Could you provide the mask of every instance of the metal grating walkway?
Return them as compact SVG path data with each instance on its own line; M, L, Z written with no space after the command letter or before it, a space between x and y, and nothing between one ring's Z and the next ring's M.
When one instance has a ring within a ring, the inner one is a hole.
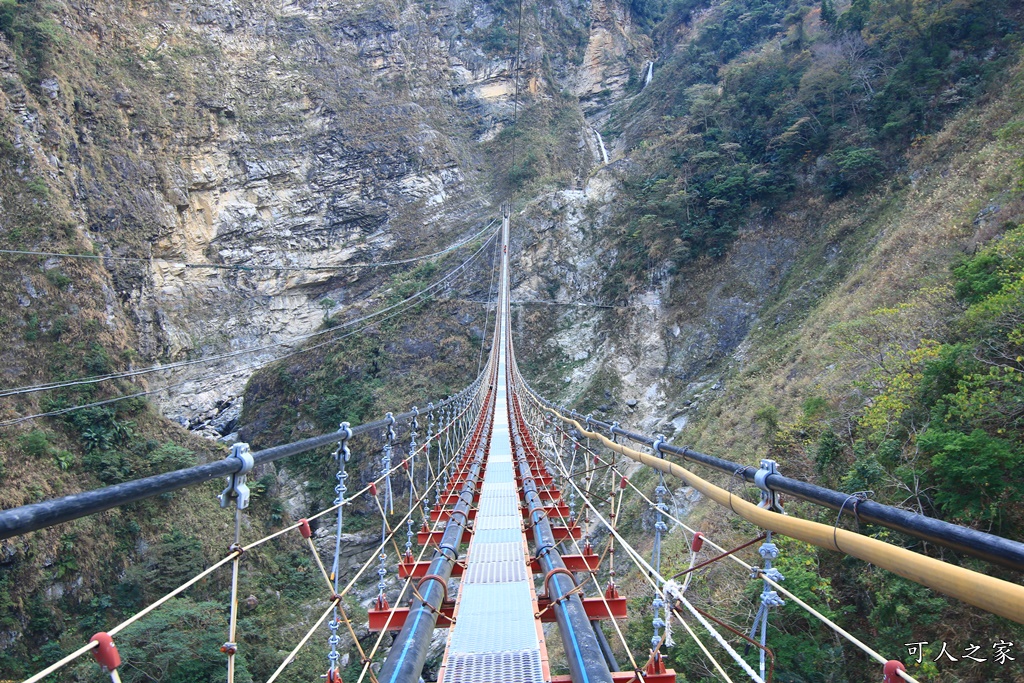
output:
M522 514L513 468L505 379L505 354L502 348L500 352L494 426L474 526L474 533L469 545L467 566L460 588L455 616L438 683L544 683L547 671L542 632L534 614L535 597L532 576L528 569L528 550L522 528Z

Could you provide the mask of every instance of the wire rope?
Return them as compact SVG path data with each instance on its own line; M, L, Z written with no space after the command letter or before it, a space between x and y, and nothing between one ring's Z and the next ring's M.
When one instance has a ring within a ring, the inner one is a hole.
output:
M457 272L461 273L472 260L467 260L456 269L426 288L400 302L363 317L349 321L340 326L317 332L290 340L260 347L265 349L332 332L338 331L339 327L347 327L360 322L371 321L366 325L314 345L299 349L246 369L235 371L232 375L251 373L269 364L289 358L335 343L359 333L376 324L396 317L407 310L416 300L447 281L453 275ZM12 419L0 422L0 427L10 426L43 417L53 417L88 408L98 407L124 400L152 395L168 389L179 387L189 383L194 380L184 381L149 390L86 404L78 405ZM109 376L91 380L81 380L54 386L37 388L33 391L39 391L83 384L88 384L169 369L173 366L165 366L135 372ZM234 356L259 350L255 348L228 354L221 357ZM193 364L201 362L211 362L217 357L210 357L206 359L187 362L183 364ZM387 311L394 311L379 320L374 319ZM9 393L0 393L0 397L13 395ZM483 247L473 255L478 256Z
M193 263L164 259L157 257L126 257L28 250L16 250L0 249L0 254L16 256L29 256L138 263L159 263L163 265L176 266L192 269L214 269L221 270L287 272L334 272L344 270L362 268L379 268L405 264L432 259L459 249L480 236L498 220L494 219L475 234L437 252L404 259L376 262L365 262L350 264L340 264L332 266L283 266L261 265L248 266L239 264Z
M810 612L820 619L836 632L848 640L867 654L881 663L888 662L885 658L858 639L812 608L799 598L783 587L777 582L771 579L762 572L758 572L761 578L764 579L771 585L784 594L790 597L802 607ZM609 441L602 436L594 434L596 438L610 448L614 445L614 449L619 450L630 457L633 457L625 451L632 453L636 452L621 445ZM902 678L910 683L917 683L917 680L912 676L904 671L895 672ZM752 571L754 568L732 555L728 556L739 562L746 568ZM709 541L710 545L718 549L722 552L728 552L725 548ZM576 422L572 420L567 420L575 425L582 431L586 431ZM693 477L693 481L699 479L687 471L688 476ZM978 580L983 580L989 578L979 575ZM683 469L675 465L671 465L673 469ZM683 526L689 530L694 531L685 525ZM544 407L543 410L550 410ZM795 535L791 533L786 535Z
M516 145L518 134L517 130L518 114L518 103L520 91L520 80L523 18L523 0L519 0L518 5L518 22L515 59L513 72L514 80L513 115L511 153L510 173L515 172L516 154Z
M234 551L160 598L107 631L112 636L122 631L215 571L251 549L300 527L302 523L295 523L250 543ZM96 647L97 643L91 642L27 679L22 683L35 683L55 672ZM382 481L388 476L402 467L402 462L413 456L408 456L404 460L397 463L389 470L340 503L323 510L307 519L315 519L352 502L364 493L370 490L371 486ZM357 573L351 579L338 596L344 597L373 561L374 557L382 545L377 550ZM405 516L410 516L426 498L428 489L442 478L439 474L428 485L425 492ZM443 429L448 429L468 411L468 407L453 417ZM461 450L455 450L444 465L451 462Z
M339 324L326 329L293 337L280 341L239 350L190 360L152 366L146 368L83 378L64 382L52 382L8 389L0 391L0 398L47 390L92 384L117 379L129 378L153 373L179 369L183 367L209 363L294 344L319 336L331 333L371 319L421 297L444 284L456 274L461 272L480 255L490 241L497 235L496 230L474 254L440 278L423 289L401 301L369 314Z
M702 533L701 537L705 543L719 551L721 559L727 558L736 563L748 573L756 571L760 576L777 590L791 599L802 608L846 640L880 663L887 663L887 659L848 631L844 629L777 582L764 574L760 569L746 562L734 554L735 549L728 549L718 544ZM667 511L663 511L663 515L681 528L693 534L700 533L677 518ZM627 478L627 484L633 489L650 505L656 504L646 494L631 481ZM592 450L586 449L603 462L608 462ZM614 464L611 464L612 469L621 474ZM691 565L690 572L695 567Z

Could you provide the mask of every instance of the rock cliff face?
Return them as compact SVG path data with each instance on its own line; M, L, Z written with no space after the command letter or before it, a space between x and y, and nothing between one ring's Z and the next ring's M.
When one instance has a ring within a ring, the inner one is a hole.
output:
M287 350L275 344L316 330L326 314L344 315L383 281L374 270L352 265L429 252L466 234L487 218L494 204L484 181L490 161L479 153L477 142L493 138L510 111L510 54L484 53L474 35L506 20L487 5L311 2L222 2L108 4L85 2L56 4L50 17L64 44L36 74L19 73L8 45L0 43L6 78L4 102L18 147L29 153L60 198L84 245L108 256L109 285L132 320L140 366L261 347L261 351L163 374L150 382L169 389L157 399L166 413L192 420L240 391L250 370Z
M89 2L52 3L36 17L59 36L34 63L1 41L5 102L17 147L31 157L75 231L76 246L108 257L97 275L107 283L110 313L133 339L135 367L236 353L211 365L197 364L150 376L149 388L167 387L155 398L164 413L195 425L238 396L252 370L289 350L282 342L315 331L327 314L344 318L365 307L385 278L376 270L355 265L429 252L464 236L486 220L504 191L490 182L504 165L488 146L510 122L514 90L514 12L500 3L288 2L218 0L186 3L142 2L127 6ZM595 133L605 107L623 96L627 82L644 68L650 41L633 30L628 10L616 0L559 3L526 20L520 85L526 109L565 89L581 97L586 120L575 134L590 160L603 160Z

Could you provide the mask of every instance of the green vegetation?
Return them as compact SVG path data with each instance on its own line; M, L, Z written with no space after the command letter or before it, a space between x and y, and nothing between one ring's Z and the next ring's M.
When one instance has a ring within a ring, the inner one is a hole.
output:
M19 61L23 68L22 75L26 81L37 81L51 67L54 52L66 39L64 30L51 14L54 9L53 3L43 0L0 0L0 32L19 57Z
M863 435L853 446L876 452L886 473L908 484L916 477L933 488L934 511L956 521L982 525L1008 535L1019 534L1024 516L1024 482L1021 472L1024 461L1024 373L1024 318L1024 230L1014 226L999 240L953 268L953 316L940 340L921 338L906 351L894 339L883 349L867 381L875 388L875 398L858 419ZM877 321L889 315L889 309L875 311L862 327L878 330ZM863 336L852 339L854 346L863 343Z
M974 0L952 3L918 3L859 0L840 16L816 28L804 5L787 0L742 0L717 7L663 69L675 75L655 99L644 96L611 120L610 131L617 134L637 116L645 120L641 153L634 158L645 168L627 182L627 201L618 219L618 266L604 285L606 296L620 297L643 281L646 272L667 262L677 266L705 254L721 256L743 223L776 210L797 191L819 193L831 200L870 189L902 163L909 148L936 131L965 104L975 101L1016 57L1017 42L1010 3ZM669 14L665 24L684 22L690 13ZM822 14L835 16L829 3Z

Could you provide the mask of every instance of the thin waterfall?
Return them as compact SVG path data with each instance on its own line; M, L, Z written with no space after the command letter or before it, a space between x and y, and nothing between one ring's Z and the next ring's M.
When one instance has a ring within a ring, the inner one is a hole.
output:
M607 150L600 132L594 127L594 132L596 136L599 146L602 158L603 164L609 164L609 159Z
M644 83L645 87L650 84L653 76L653 61L648 61L647 66L647 72Z

